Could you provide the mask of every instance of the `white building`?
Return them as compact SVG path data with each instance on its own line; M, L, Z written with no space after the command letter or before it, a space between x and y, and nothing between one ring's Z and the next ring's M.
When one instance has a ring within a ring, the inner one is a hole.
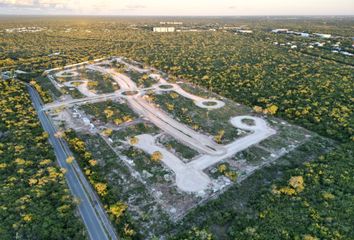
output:
M250 34L254 32L251 30L237 30L237 32L241 33Z
M353 54L345 51L342 51L341 54L348 56L353 56Z
M314 33L314 35L322 38L331 38L331 34L326 34L318 33Z
M314 45L320 47L322 47L326 44L322 42L320 42L322 43L318 42L315 42Z
M56 52L48 55L50 57L55 56L59 56L60 54L60 52Z
M303 37L309 37L311 35L308 33L301 32L300 35Z
M15 70L15 74L27 74L27 72L20 70Z
M183 25L183 22L160 22L161 25Z
M4 80L6 80L10 78L11 74L11 72L2 72L1 74L1 78Z
M91 122L90 121L88 118L85 117L82 119L84 123L84 125L89 126Z
M153 30L153 32L175 32L175 27L154 27Z
M288 33L289 30L287 29L276 29L272 30L272 33Z

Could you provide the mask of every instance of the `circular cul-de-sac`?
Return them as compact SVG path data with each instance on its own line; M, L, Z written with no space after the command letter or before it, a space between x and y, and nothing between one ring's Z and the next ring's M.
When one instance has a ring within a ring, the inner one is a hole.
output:
M224 102L217 100L203 100L201 101L195 101L195 103L198 107L202 108L211 109L217 109L222 107L226 104Z
M71 71L73 70L69 71L62 71L55 74L56 77L60 77L64 78L69 77L74 77L79 75L79 73L75 71Z

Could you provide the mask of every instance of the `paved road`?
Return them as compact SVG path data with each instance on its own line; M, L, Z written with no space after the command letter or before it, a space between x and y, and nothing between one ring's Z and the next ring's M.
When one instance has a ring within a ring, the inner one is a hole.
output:
M32 101L37 112L42 125L44 129L49 135L49 140L53 146L60 167L67 168L67 173L65 174L68 185L73 195L81 201L78 207L80 213L89 235L90 239L95 240L107 240L111 239L114 240L118 238L108 218L103 209L97 196L83 174L75 161L71 164L66 163L67 156L73 156L67 144L63 139L55 137L56 130L51 121L42 109L42 102L37 92L30 86L28 86L29 91Z

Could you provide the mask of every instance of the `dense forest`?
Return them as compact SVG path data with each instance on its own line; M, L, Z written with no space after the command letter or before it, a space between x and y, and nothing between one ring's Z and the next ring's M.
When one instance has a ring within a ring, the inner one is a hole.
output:
M202 86L236 101L258 109L265 109L274 105L278 107L275 115L337 141L337 147L330 152L310 162L312 153L322 146L302 149L302 155L295 157L302 160L287 166L272 166L259 172L240 186L235 186L220 197L193 211L171 231L171 238L186 239L353 239L354 205L353 185L354 167L354 120L353 111L354 105L353 56L345 57L333 54L326 48L307 49L308 42L325 42L329 46L340 41L344 48L351 52L354 18L302 18L296 19L274 18L240 18L182 19L186 27L197 28L198 32L154 33L150 29L162 19L144 18L44 18L39 17L17 20L11 17L0 19L0 67L2 71L18 69L32 73L30 78L35 78L45 91L49 89L41 76L44 70L69 64L111 56L126 56L165 71L177 77ZM8 123L20 118L20 110L28 111L32 108L15 109L17 105L29 104L24 88L18 86L15 90L23 93L18 100L11 97L12 101L22 101L14 105L6 96L9 87L3 83L0 88L3 108L0 129L1 154L5 160L5 174L0 175L6 179L20 169L6 170L8 164L16 165L15 160L19 157L3 144L23 143L32 162L39 161L40 154L33 154L44 150L35 149L21 137L26 133L34 139L42 134L38 124L33 128L26 128L17 122L13 125ZM335 40L305 39L300 37L274 34L269 31L275 28L287 28L298 31L323 32L336 36ZM0 228L10 238L15 230L9 227L21 220L15 213L12 219L5 218L10 208L15 212L18 206L5 207L8 203L15 204L21 196L2 195L1 217L12 224ZM72 224L72 205L67 203L69 209L61 220L55 222L69 225L68 236L80 237L79 223ZM32 33L7 32L6 29L28 26L43 27L43 31ZM253 30L253 34L245 35L223 29L223 26L242 26ZM44 159L54 159L43 136L39 143L48 147ZM51 191L57 193L50 201L57 201L63 192L52 186ZM281 47L273 42L297 44L298 48ZM42 200L28 201L47 204L48 209L58 205ZM29 186L23 184L23 191L31 191ZM19 136L8 132L25 131ZM48 219L52 216L41 211ZM218 31L206 31L212 27ZM6 109L14 107L9 113ZM251 187L257 182L257 188Z
M75 204L64 178L65 170L58 167L53 151L48 141L47 133L43 132L25 85L16 81L0 81L0 179L1 192L0 197L0 239L86 239L83 225L75 212Z
M275 104L279 109L277 115L327 136L342 140L349 140L353 135L353 91L354 87L352 66L306 54L302 51L274 46L273 42L285 41L286 36L270 34L269 29L279 26L279 21L268 22L268 26L263 21L249 20L248 27L257 29L253 35L236 35L227 31L208 32L210 31L173 33L160 35L144 29L133 30L129 26L136 22L129 22L111 19L95 19L79 19L55 21L55 19L46 20L44 25L40 18L26 22L27 26L40 26L48 28L48 30L36 33L6 33L1 35L0 67L4 70L19 69L41 73L43 70L65 65L108 56L121 55L141 61L212 90L241 103L264 108ZM313 21L312 31L325 31L336 35L344 34L340 29L347 28L351 32L350 19L325 22ZM281 26L309 30L308 23L303 26L299 23L284 20ZM244 24L244 20L233 24L233 25ZM348 45L348 39L344 38L342 42ZM8 28L13 25L2 23ZM353 58L349 57L349 61L354 64ZM296 38L300 43L305 40Z

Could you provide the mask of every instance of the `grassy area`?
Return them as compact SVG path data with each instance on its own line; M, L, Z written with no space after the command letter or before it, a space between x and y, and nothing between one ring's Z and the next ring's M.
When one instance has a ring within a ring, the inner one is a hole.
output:
M154 79L145 74L134 71L125 71L125 74L129 76L137 85L138 87L143 88L147 88L152 86L152 85L157 83L158 82Z
M148 183L153 184L159 183L160 184L166 184L166 179L165 181L164 177L166 174L170 174L170 172L166 170L163 166L161 162L156 162L151 160L150 155L147 154L141 150L137 149L133 147L129 147L131 148L122 151L123 154L128 157L134 161L134 167L143 177Z
M287 125L289 124L284 125L278 123L274 124L271 119L269 122L272 127L277 130L277 134L268 139L265 140L259 143L259 145L271 151L275 149L286 148L292 145L296 145L300 142L303 142L313 137L314 133L310 132L303 128L293 125Z
M69 95L75 99L85 98L86 96L84 95L76 88L63 87L62 89L64 89L64 93Z
M123 163L121 166L115 165L115 171L121 173L115 177L117 178L112 179L111 175L106 174L106 166L113 162L119 162L119 158L115 155L101 138L97 135L93 136L89 135L77 135L74 131L70 130L66 132L65 138L68 142L70 147L74 154L76 160L93 187L96 191L105 207L111 221L117 230L119 237L126 239L134 239L140 236L132 229L136 229L133 223L125 200L121 196L124 189L124 185L116 184L118 182L128 182L122 177L127 175L129 171L125 169ZM119 212L115 211L116 212L111 211L116 205L120 206ZM128 235L124 229L128 228L132 230ZM128 181L133 185L135 182ZM112 169L112 165L108 170ZM114 179L114 184L111 183Z
M311 160L315 157L323 153L325 149L333 147L333 143L322 138L316 137L306 144L301 146L296 150L284 156L277 160L277 164L273 164L260 169L247 179L243 181L241 185L237 184L230 187L228 191L224 193L217 199L209 201L208 203L193 210L178 226L171 229L171 239L187 239L190 234L187 230L192 228L203 229L212 234L213 239L303 239L298 234L298 238L286 237L284 230L290 231L293 237L298 228L294 228L288 223L292 221L290 217L286 217L284 213L291 211L294 218L300 223L304 223L311 219L311 215L298 212L292 206L297 200L297 196L290 198L283 198L282 206L273 203L277 202L281 199L276 200L271 194L272 184L277 183L278 186L281 183L286 184L290 177L300 174L301 169L306 169L302 162ZM312 184L319 172L308 172L308 175L303 174ZM261 218L259 214L269 208L273 208L266 218ZM305 185L310 189L306 190L310 199L312 186L307 186L307 180L305 180ZM274 222L271 222L274 216L283 216ZM306 227L300 231L305 233L307 228L310 234L311 230ZM267 223L273 229L267 232ZM310 200L316 205L318 198ZM316 182L316 187L320 187L320 183ZM289 205L284 202L289 201L293 202ZM280 227L281 231L276 230L276 226ZM347 225L347 221L343 220L344 225ZM317 181L325 180L320 177ZM337 168L333 164L331 169ZM317 163L308 163L315 166ZM301 208L307 208L304 204ZM347 183L350 179L344 180ZM346 165L343 161L341 165ZM288 219L285 223L283 219ZM338 224L337 227L341 228Z
M108 75L103 74L99 72L90 70L83 70L81 71L80 71L82 80L83 79L87 79L92 81L88 83L88 87L90 90L94 90L99 94L108 93L112 93L117 90L119 90L119 87L112 78Z
M260 164L264 159L268 158L271 153L263 149L256 146L253 146L241 152L237 153L234 157L235 161L242 160L244 160L243 159L252 164Z
M114 142L115 147L116 146L121 145L121 142L119 141L124 141L128 138L133 137L137 135L144 134L157 134L161 131L153 125L146 123L138 123L138 124L131 126L128 127L119 131L113 131L111 137Z
M215 179L220 178L218 177L223 176L231 180L232 181L236 181L238 176L237 170L232 167L231 167L229 163L221 163L216 166L216 171L214 172L210 172L210 176Z
M80 138L84 140L87 147L91 151L93 156L98 162L94 171L101 176L100 178L107 183L108 193L104 199L105 203L110 204L118 202L124 202L129 206L122 219L118 221L113 221L117 228L120 235L125 239L142 239L149 234L155 233L157 236L163 232L165 232L167 227L171 224L166 214L158 205L142 183L132 176L131 172L126 165L109 147L99 135L88 135L80 135ZM136 153L139 157L134 157L134 161L143 169L149 171L155 175L148 181L164 181L163 177L165 171L160 164L151 162L148 156L134 149L128 149L125 153L129 156ZM133 230L137 233L130 238L124 232L125 223L128 223Z
M91 104L88 104L80 106L80 108L93 117L93 121L98 120L104 123L116 123L114 124L119 125L122 123L131 121L137 118L138 116L125 104L112 101L106 101L104 102L95 103Z
M214 97L217 95L214 93L210 90L209 91L200 87L199 87L194 84L192 85L191 83L185 82L183 83L179 83L179 86L185 91L190 93L204 98L209 98Z
M164 139L160 138L160 142L168 149L171 150L177 154L177 156L179 156L187 160L189 160L193 158L199 154L197 151L179 142L172 138L170 138L168 137L167 139L163 138Z
M79 76L73 76L59 77L55 76L55 74L52 75L54 76L56 81L60 83L63 83L72 81L77 80L81 80L77 77Z
M240 136L236 128L229 123L230 118L238 115L249 114L249 110L248 108L236 106L232 103L227 103L223 108L212 110L208 110L200 108L193 103L193 101L183 97L173 92L169 93L155 94L150 95L154 100L154 102L160 106L164 110L172 115L177 120L203 133L214 136L222 135L220 143L225 144L229 143Z
M36 78L37 83L44 89L49 92L55 98L57 98L61 96L62 94L50 81L48 78L41 76L40 76Z

